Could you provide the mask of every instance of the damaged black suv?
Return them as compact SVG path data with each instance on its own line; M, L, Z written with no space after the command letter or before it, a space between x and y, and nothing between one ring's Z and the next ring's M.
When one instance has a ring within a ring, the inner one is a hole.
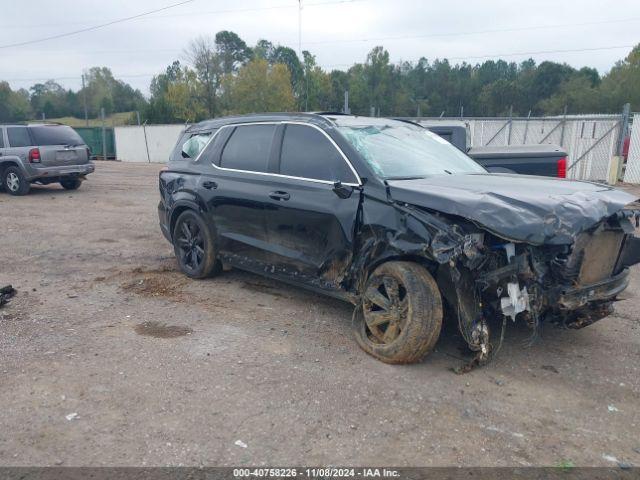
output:
M160 179L159 219L164 236L173 244L181 270L191 278L203 278L220 272L224 264L253 272L354 302L355 336L362 349L387 363L417 362L435 346L445 313L454 320L479 362L487 359L492 343L491 323L504 326L507 318L528 323L535 333L543 322L555 322L570 328L580 328L612 313L612 304L628 284L628 266L640 262L640 239L633 236L634 197L604 185L527 176L491 174L446 141L418 125L395 120L326 114L270 114L214 119L191 126L182 134Z

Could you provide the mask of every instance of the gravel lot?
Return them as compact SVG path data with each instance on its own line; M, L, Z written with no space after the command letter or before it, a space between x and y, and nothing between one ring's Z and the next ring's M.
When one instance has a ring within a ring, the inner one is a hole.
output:
M514 466L562 464L616 466L616 460L640 466L640 298L618 302L616 315L578 332L545 328L541 341L530 348L521 348L528 330L510 324L503 349L494 363L465 375L456 375L450 370L461 363L460 341L453 327L444 331L435 353L416 366L389 366L363 354L351 337L351 306L235 270L205 281L191 281L178 272L171 247L161 235L156 219L158 166L98 162L95 174L73 194L56 186L36 187L29 196L17 198L0 193L2 244L0 251L0 286L11 283L20 293L0 313L0 465L275 465ZM640 269L635 268L629 297L639 290Z

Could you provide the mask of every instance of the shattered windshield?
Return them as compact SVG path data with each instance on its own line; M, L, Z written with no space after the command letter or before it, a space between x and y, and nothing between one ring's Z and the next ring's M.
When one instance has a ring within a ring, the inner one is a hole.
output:
M425 129L408 125L378 125L352 126L340 126L339 129L355 149L360 153L379 176L386 179L417 178L433 175L463 173L482 173L487 171L466 155L437 135Z

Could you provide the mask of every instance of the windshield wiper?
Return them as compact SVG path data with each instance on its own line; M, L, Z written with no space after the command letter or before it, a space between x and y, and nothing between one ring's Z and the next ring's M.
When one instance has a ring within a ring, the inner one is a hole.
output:
M423 176L399 176L397 177L386 177L387 180L408 180L423 179L427 177Z

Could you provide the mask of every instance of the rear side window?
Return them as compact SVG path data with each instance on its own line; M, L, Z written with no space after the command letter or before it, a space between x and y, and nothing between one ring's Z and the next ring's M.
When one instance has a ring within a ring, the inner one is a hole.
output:
M326 137L323 133L312 127L301 125L287 125L283 139L280 163L280 173L284 175L328 181L339 181L349 183L358 182L344 159L337 149Z
M276 125L248 125L236 127L226 144L222 152L220 166L226 168L259 172L266 172L267 170L272 140L276 129Z
M30 137L28 132L27 127L8 127L7 130L9 145L12 147L23 147L32 146L33 144Z
M190 137L183 143L182 148L182 157L194 159L198 157L198 156L207 144L211 136L211 131L206 133L195 134Z
M68 126L47 125L29 127L30 130L34 139L35 145L39 146L60 145L76 146L85 144L85 142L79 134L75 130Z

